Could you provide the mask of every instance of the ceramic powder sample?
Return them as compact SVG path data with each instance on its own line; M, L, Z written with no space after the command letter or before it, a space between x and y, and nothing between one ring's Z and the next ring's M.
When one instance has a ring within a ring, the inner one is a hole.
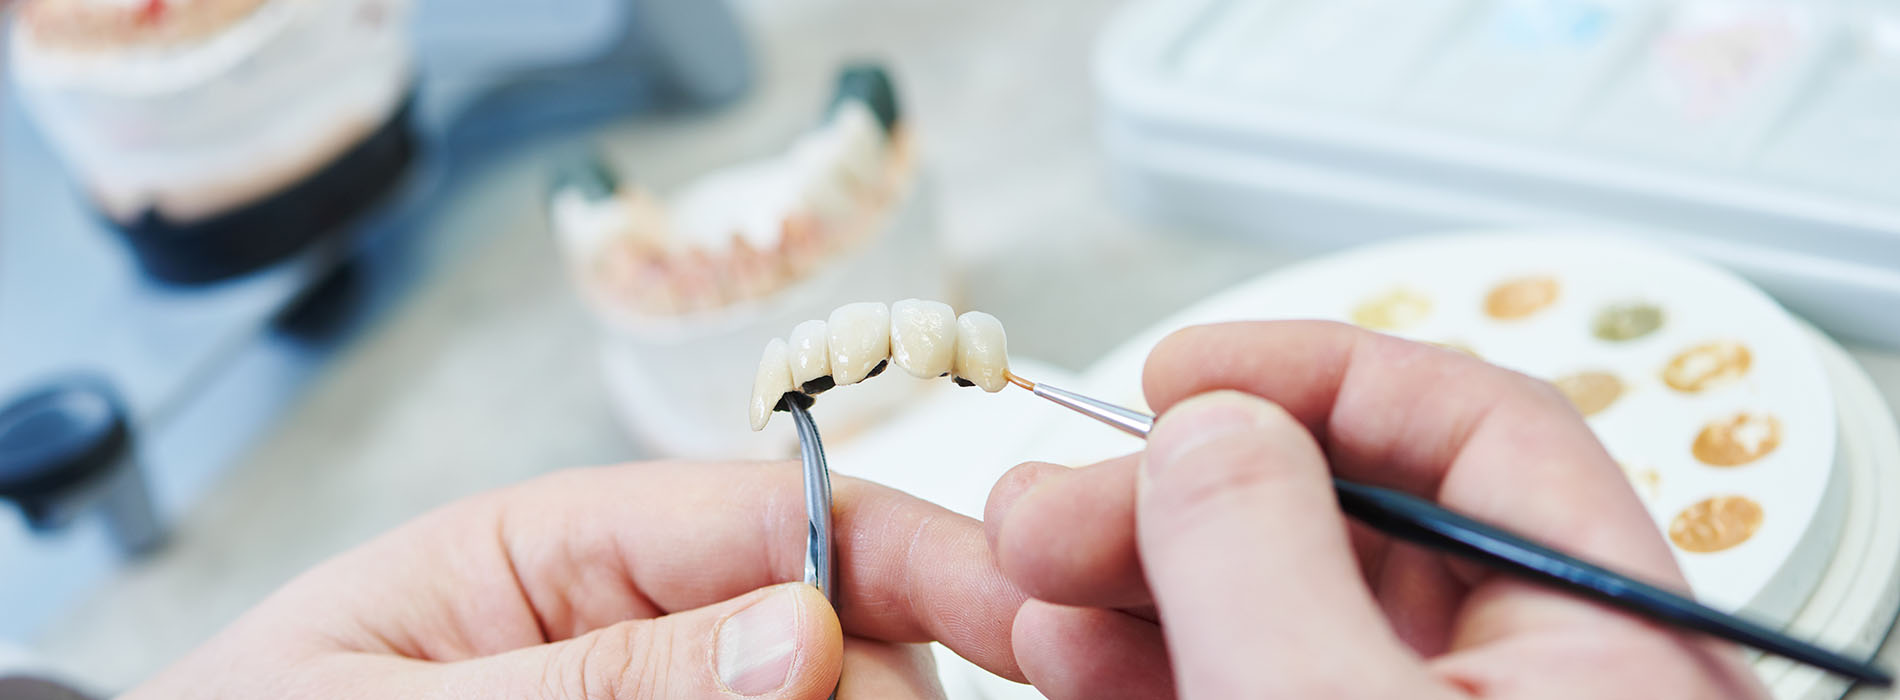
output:
M1781 442L1782 428L1780 421L1773 416L1765 414L1738 413L1732 417L1711 422L1699 433L1692 447L1692 453L1698 461L1711 466L1730 467L1745 465L1760 459L1776 449Z
M1679 548L1690 553L1707 554L1730 549L1747 541L1758 531L1764 519L1764 511L1760 504L1746 497L1730 495L1710 498L1690 506L1674 518L1669 529L1669 538Z
M1413 325L1425 319L1433 308L1428 297L1405 288L1395 288L1362 303L1352 310L1351 319L1356 324L1369 329L1384 331L1399 330Z
M1542 276L1518 278L1497 285L1485 298L1485 311L1490 317L1500 320L1521 320L1536 314L1555 303L1560 294L1561 286L1556 279Z
M1599 312L1593 323L1593 332L1596 337L1605 341L1620 342L1635 340L1649 335L1660 329L1664 322L1664 311L1659 307L1652 304L1638 302L1612 305Z
M1686 350L1674 357L1665 368L1662 375L1664 382L1672 388L1687 393L1698 393L1739 378L1747 374L1752 364L1752 354L1745 345L1734 341L1715 341Z
M1559 378L1553 382L1558 388L1585 417L1593 416L1607 409L1621 397L1625 390L1624 384L1613 374L1601 371L1585 371Z

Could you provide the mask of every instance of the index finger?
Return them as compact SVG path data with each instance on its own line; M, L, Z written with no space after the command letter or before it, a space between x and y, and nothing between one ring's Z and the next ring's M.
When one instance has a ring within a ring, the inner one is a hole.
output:
M1327 321L1239 322L1189 328L1167 337L1150 355L1143 378L1147 398L1159 413L1185 398L1225 388L1257 395L1282 405L1320 440L1336 474L1352 480L1400 489L1438 501L1478 518L1505 525L1538 540L1652 580L1681 584L1681 574L1619 469L1565 398L1552 385L1463 354Z

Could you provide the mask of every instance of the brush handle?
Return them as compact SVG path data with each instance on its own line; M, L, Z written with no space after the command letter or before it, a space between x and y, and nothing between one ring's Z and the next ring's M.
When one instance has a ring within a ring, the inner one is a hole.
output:
M1889 687L1893 676L1875 665L1798 640L1769 627L1710 608L1687 597L1588 563L1494 526L1473 519L1423 499L1398 491L1333 479L1342 512L1390 536L1485 565L1490 568L1609 605L1620 610L1676 628L1691 630L1734 642L1873 685Z

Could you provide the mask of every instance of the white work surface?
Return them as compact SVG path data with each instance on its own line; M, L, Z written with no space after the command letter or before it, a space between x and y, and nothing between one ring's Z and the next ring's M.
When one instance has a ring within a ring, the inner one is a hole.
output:
M644 456L618 432L597 377L593 329L560 275L556 252L538 215L546 159L531 152L515 156L467 191L457 222L480 240L348 349L179 525L173 545L152 559L132 566L40 634L33 645L57 667L97 690L124 689L180 656L294 574L433 506L565 466L623 461ZM870 53L893 64L933 175L945 260L959 272L965 305L998 314L1012 330L1012 352L1079 371L1123 339L1176 309L1283 261L1260 244L1204 237L1136 222L1115 206L1093 129L1095 114L1087 70L1090 40L1115 3L1074 0L889 3L875 0L754 0L750 20L761 45L759 87L745 102L708 120L626 125L602 136L613 152L650 181L673 182L698 169L758 151L811 117L839 60ZM1890 401L1900 396L1900 353L1855 349ZM1900 648L1885 652L1888 665L1900 665Z

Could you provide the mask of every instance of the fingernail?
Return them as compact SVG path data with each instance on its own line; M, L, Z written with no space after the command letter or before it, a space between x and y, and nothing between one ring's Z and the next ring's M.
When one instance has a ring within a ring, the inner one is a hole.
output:
M780 588L725 620L717 630L716 666L721 682L729 691L746 696L763 695L777 690L786 684L795 658L799 639L799 598L788 586Z
M1149 438L1143 463L1148 474L1164 473L1199 447L1224 436L1259 428L1265 421L1265 400L1228 390L1192 397L1176 405L1160 418Z

